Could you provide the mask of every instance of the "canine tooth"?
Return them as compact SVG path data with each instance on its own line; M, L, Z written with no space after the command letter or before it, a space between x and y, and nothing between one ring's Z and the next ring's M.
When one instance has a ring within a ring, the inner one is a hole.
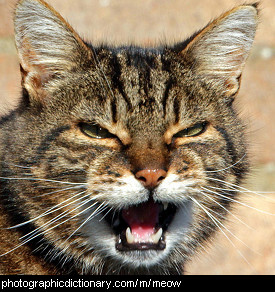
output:
M153 243L157 244L159 241L161 237L163 232L163 231L161 227L156 233L151 235L150 238Z
M129 244L135 243L134 242L134 236L133 236L131 231L129 226L126 230L126 239Z
M164 210L166 210L168 207L168 203L166 202L164 202L163 205Z

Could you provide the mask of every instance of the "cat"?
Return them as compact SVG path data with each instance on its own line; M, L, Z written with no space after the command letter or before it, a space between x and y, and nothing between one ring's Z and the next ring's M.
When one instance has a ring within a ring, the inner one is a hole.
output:
M241 184L249 170L245 127L238 116L234 101L239 89L243 68L252 46L258 21L258 3L244 4L229 10L184 41L173 45L162 45L149 48L134 45L130 46L91 45L83 41L68 23L50 6L42 0L20 0L16 6L14 20L16 45L18 53L22 78L22 97L17 108L2 118L0 123L1 189L0 219L1 231L0 256L0 274L182 274L186 263L211 239L230 210L232 203L238 199L237 188L231 186Z

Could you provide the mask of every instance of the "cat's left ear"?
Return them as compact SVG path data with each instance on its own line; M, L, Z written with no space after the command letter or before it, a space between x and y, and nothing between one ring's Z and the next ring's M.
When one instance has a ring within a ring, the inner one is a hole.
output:
M202 81L213 87L220 92L231 98L235 96L239 89L240 79L245 62L249 54L255 35L258 19L258 13L257 4L240 6L233 9L224 14L209 24L194 37L181 52L184 58L189 65L194 75L199 77Z

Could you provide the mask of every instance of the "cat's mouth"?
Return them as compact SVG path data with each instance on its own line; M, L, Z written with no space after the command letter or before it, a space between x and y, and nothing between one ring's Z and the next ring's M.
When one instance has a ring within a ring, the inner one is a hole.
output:
M176 212L177 208L174 204L166 204L155 202L151 199L146 202L136 205L130 206L129 208L123 209L119 212L108 212L106 219L117 236L116 249L120 251L141 250L147 250L151 249L158 250L164 250L166 246L165 237L165 232L172 221Z

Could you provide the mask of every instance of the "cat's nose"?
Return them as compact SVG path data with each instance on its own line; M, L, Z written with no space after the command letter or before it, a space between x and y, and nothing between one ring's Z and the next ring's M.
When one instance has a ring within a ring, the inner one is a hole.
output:
M138 179L146 188L150 188L150 189L154 188L166 177L167 173L164 169L142 169L135 174L136 179Z

